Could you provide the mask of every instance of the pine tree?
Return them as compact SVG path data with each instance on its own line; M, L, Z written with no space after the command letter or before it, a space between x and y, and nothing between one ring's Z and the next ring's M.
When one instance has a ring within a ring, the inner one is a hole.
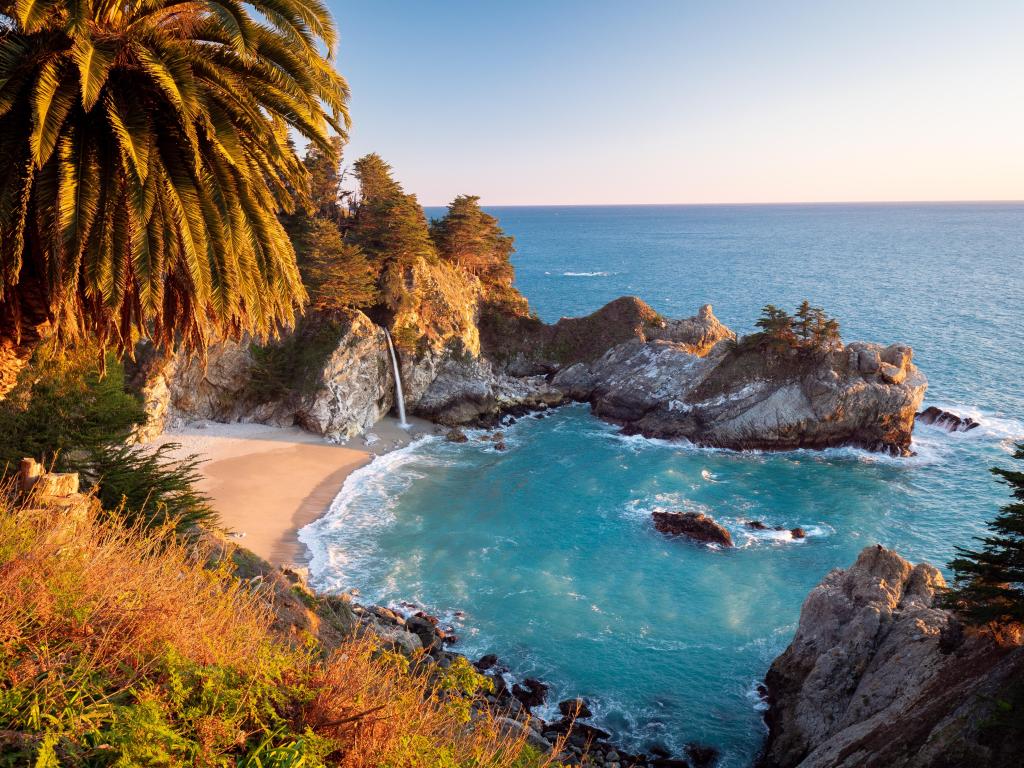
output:
M347 308L361 308L372 306L380 296L377 287L377 272L358 246L344 241L336 223L328 219L317 218L311 221L307 229L297 243L300 270L314 308L321 310L335 310Z
M954 583L944 597L945 604L956 611L967 624L980 625L991 622L1024 621L1024 471L994 467L991 471L1004 483L1010 487L1013 500L1002 508L999 515L987 524L992 534L979 539L983 545L978 551L957 547L959 556L949 564L954 573ZM1024 442L1016 446L1014 458L1024 460Z
M359 197L354 222L349 233L350 241L360 246L369 259L392 271L412 264L420 257L434 262L437 257L423 211L414 195L406 194L399 183L392 178L390 166L374 153L363 157L353 165L359 184Z
M762 310L762 315L756 323L757 327L762 329L763 333L771 340L780 342L793 340L794 336L793 331L794 320L786 311L768 303Z
M510 260L513 249L513 238L503 232L497 220L482 210L477 196L460 195L452 201L444 218L431 222L430 233L441 257L454 263L479 277L486 285L506 287L511 285L514 275Z
M805 298L795 313L796 320L795 327L797 335L805 342L809 340L811 336L813 324L813 313L815 309L810 304Z

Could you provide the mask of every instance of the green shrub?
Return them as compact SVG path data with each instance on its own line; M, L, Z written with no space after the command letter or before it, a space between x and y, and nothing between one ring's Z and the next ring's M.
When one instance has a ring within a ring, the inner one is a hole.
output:
M38 351L33 360L22 373L16 386L0 404L0 466L14 467L22 457L33 457L49 465L55 462L58 469L73 470L76 462L73 453L79 451L88 452L101 446L125 440L135 425L144 422L145 414L140 400L126 392L123 367L112 355L107 357L105 374L99 368L100 354L93 348L56 350L44 347Z
M200 478L197 468L200 461L193 455L181 461L168 456L180 446L167 443L152 449L124 444L99 446L91 450L87 460L76 467L86 481L97 487L97 495L105 509L116 510L132 525L172 525L181 533L201 522L212 522L216 517L207 497L195 490L195 484Z
M258 402L268 402L285 398L293 394L312 394L320 384L321 372L328 359L340 342L343 330L341 321L328 314L318 314L303 317L294 333L279 341L265 346L254 345L251 349L254 364L248 386L248 394Z

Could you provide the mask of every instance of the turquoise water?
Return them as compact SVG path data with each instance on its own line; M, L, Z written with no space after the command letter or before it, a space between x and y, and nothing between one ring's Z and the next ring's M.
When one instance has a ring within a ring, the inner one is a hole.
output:
M495 209L504 227L516 237L518 285L545 319L586 312L623 293L638 294L667 315L691 315L705 301L734 329L749 330L763 302L793 305L806 296L840 317L846 339L909 342L932 384L926 401L981 419L984 427L962 435L921 427L915 436L916 458L900 460L850 450L739 455L620 435L577 405L543 419L525 418L506 432L509 451L500 454L476 439L461 447L432 438L383 458L352 476L326 517L301 532L313 555L313 577L320 587L360 588L364 600L418 603L452 622L467 655L496 652L520 675L533 674L553 683L552 700L583 694L595 703L596 721L639 750L655 742L677 750L689 740L702 740L724 749L723 766L748 766L764 735L753 686L791 637L803 598L830 568L848 565L862 547L879 541L912 558L944 564L956 543L968 543L1006 497L985 468L1008 461L1012 440L1024 438L1024 333L1019 314L1024 304L1024 205L890 205ZM657 508L704 510L731 529L739 547L724 551L667 540L650 528L649 513ZM806 540L745 530L745 519L808 530Z

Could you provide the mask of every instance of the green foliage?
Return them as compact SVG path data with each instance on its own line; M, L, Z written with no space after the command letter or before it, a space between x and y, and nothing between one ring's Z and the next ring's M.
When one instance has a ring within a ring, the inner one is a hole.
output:
M333 66L337 34L326 5L318 0L215 0L175 4L127 0L120 2L4 2L0 9L0 152L6 172L0 177L0 298L11 317L44 315L62 337L72 338L84 330L125 350L141 335L153 334L163 345L201 346L212 330L265 337L294 320L295 307L305 299L292 247L277 214L292 209L296 192L305 188L306 172L295 153L294 133L331 152L331 133L344 134L348 125L348 86Z
M325 219L313 219L298 240L299 264L313 307L322 311L328 311L372 306L380 299L377 284L378 274L358 245L344 242L341 232L335 222Z
M836 319L828 317L823 309L811 306L808 300L804 300L792 316L784 310L772 304L765 305L760 318L754 323L761 331L745 338L737 347L741 348L765 343L778 351L793 349L804 349L818 352L832 349L840 343L840 326Z
M1000 513L987 524L991 534L978 540L984 545L978 550L957 547L958 557L948 564L954 573L954 584L943 596L944 603L951 608L968 624L981 625L991 622L1024 621L1024 471L995 467L990 470L1005 484L1010 487L1013 501L1001 508ZM1024 442L1017 445L1014 455L1015 459L1024 459Z
M304 161L309 177L308 206L287 217L287 227L296 250L300 272L314 308L321 311L330 311L371 306L379 300L378 288L379 266L373 266L357 244L345 242L342 231L346 216L340 204L343 196L340 189L341 175L338 169L341 148L339 142L335 142L335 152L326 152L315 145L310 148Z
M441 257L453 262L481 279L485 285L506 287L511 285L514 275L510 260L514 248L512 237L505 234L495 218L480 209L478 196L459 195L449 206L446 215L442 218L431 222L430 233Z
M138 399L126 391L122 364L108 354L105 375L97 367L98 351L93 347L55 351L47 347L38 349L32 364L23 371L16 388L0 404L0 466L12 471L22 457L34 457L59 470L79 472L86 487L94 486L106 509L116 510L132 524L173 525L182 531L203 520L211 520L214 515L205 497L193 489L198 477L195 458L180 462L170 458L171 444L150 449L125 444L133 428L144 421L146 415Z
M391 168L377 154L370 154L355 162L354 168L360 187L360 195L354 222L349 233L350 241L359 246L372 262L384 265L396 265L401 268L412 264L421 257L433 263L437 258L424 213L415 196L404 193L400 184L391 177Z
M434 690L443 696L449 709L460 721L468 723L471 718L472 704L483 694L492 693L494 686L491 680L477 671L465 657L460 656L455 658L449 666L441 671L434 683Z
M141 403L125 391L124 373L120 363L108 356L105 376L99 368L100 353L92 347L56 351L48 347L37 350L32 362L22 373L15 388L0 405L0 474L4 467L13 468L22 457L34 457L49 466L56 460L58 469L72 469L75 451L91 451L110 443L124 440L145 417Z
M185 532L201 522L212 522L216 516L206 496L196 491L195 485L200 479L198 457L192 456L182 461L169 456L179 445L167 443L152 449L124 444L100 445L91 450L87 460L77 466L84 479L98 488L97 495L105 509L116 510L129 525L172 525L180 532Z
M294 333L277 342L262 346L254 345L251 350L254 363L248 387L250 395L259 402L269 402L282 399L294 394L308 394L314 392L320 383L320 374L327 360L337 347L343 332L340 322L327 313L319 316L306 316L299 324Z

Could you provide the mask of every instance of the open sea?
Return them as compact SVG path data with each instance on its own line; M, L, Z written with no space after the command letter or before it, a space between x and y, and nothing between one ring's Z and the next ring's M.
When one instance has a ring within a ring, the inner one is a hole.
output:
M579 694L591 700L596 723L638 751L657 743L676 752L692 740L722 749L722 766L749 766L765 736L755 685L791 639L805 595L831 568L848 566L864 546L879 543L943 568L957 545L968 545L1009 496L987 471L992 465L1010 465L1013 442L1024 438L1024 204L840 204L749 206L529 207L489 209L516 240L517 285L544 320L587 313L623 294L638 295L666 316L690 316L705 302L736 332L749 332L765 302L793 308L805 297L840 320L845 341L908 342L931 384L925 401L980 420L983 427L965 434L918 426L912 459L895 459L850 449L772 454L724 452L618 434L579 405L543 419L525 418L506 431L509 450L501 454L477 440L459 446L432 437L380 459L351 475L326 516L299 534L311 551L313 580L321 588L358 588L364 602L412 601L452 623L467 656L496 652L519 676L534 675L552 684L550 703ZM705 511L730 528L739 547L721 550L665 539L649 524L650 511L661 508ZM809 531L806 540L743 528L747 518Z

